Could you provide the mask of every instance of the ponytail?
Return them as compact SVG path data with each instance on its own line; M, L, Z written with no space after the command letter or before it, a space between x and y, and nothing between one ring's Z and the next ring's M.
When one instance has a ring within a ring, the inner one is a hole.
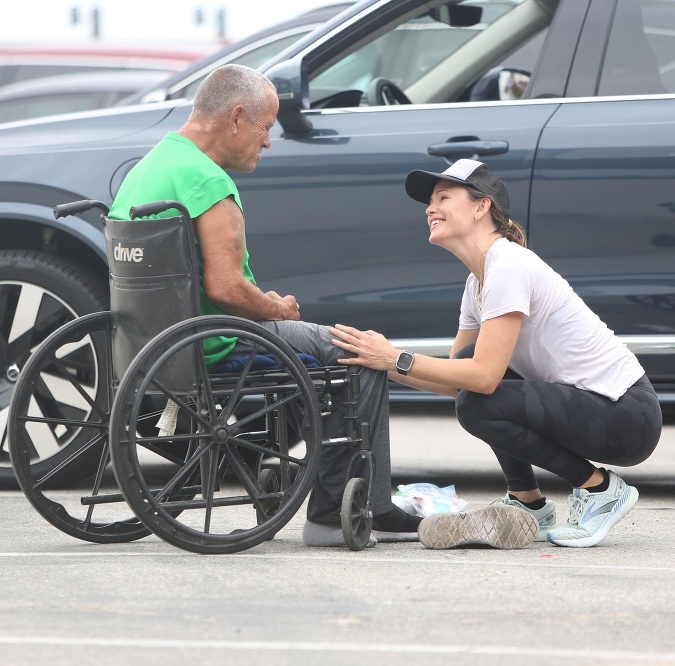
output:
M528 243L526 233L520 224L510 219L508 219L505 224L498 226L497 230L501 235L509 240L509 241L514 242L524 247L528 247Z
M479 192L470 188L466 188L469 198L473 201L478 201L479 199L488 198L491 202L490 212L496 233L500 234L503 237L524 247L528 247L527 235L523 227L517 222L505 217L504 213L500 207L491 196Z

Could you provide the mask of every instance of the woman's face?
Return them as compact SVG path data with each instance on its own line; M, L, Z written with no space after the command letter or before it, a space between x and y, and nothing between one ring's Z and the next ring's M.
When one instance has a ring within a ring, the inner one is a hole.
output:
M479 202L472 201L469 197L466 188L460 185L441 180L436 185L431 196L430 205L426 208L427 220L430 229L429 242L441 246L451 239L462 237L472 230Z

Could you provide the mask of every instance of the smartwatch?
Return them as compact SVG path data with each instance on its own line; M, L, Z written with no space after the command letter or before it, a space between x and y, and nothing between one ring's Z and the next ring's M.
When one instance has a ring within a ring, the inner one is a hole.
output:
M414 360L414 354L410 352L406 351L401 351L396 362L396 369L399 374L406 375L408 374L413 364Z

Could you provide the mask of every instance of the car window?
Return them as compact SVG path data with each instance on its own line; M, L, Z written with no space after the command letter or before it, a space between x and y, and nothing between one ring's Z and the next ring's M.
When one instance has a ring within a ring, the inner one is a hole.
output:
M428 12L395 26L347 55L313 77L310 82L310 96L313 106L326 106L325 99L347 90L366 92L374 79L387 79L404 91L413 103L460 101L471 99L489 99L485 97L472 98L468 88L484 75L506 65L522 69L522 77L509 85L519 87L511 98L521 96L543 43L543 35L554 12L555 0L539 4L528 0L471 0L451 8L455 14L450 16L448 6ZM513 59L516 52L522 53L522 57ZM468 61L460 55L469 52ZM539 5L549 8L545 12Z
M614 18L599 82L598 95L617 95L675 93L675 0L619 0Z
M270 59L300 39L300 38L309 33L313 27L288 35L262 45L247 52L233 59L229 62L254 68L258 68Z
M79 73L93 72L101 70L108 71L125 71L126 67L118 66L90 65L86 64L38 64L30 63L28 64L0 64L0 68L3 72L0 78L3 84L6 84L25 81L38 78Z
M244 53L240 56L227 61L227 62L246 66L257 69L267 61L298 40L310 31L309 27L308 30L294 33L267 43ZM211 70L209 70L186 86L169 95L171 99L185 99L192 100L196 93L198 86ZM213 69L222 64L226 63L215 63Z
M5 100L0 103L0 122L5 122L35 118L50 115L100 108L102 94L97 91L92 92L64 93L37 96L29 98L19 98L15 100Z

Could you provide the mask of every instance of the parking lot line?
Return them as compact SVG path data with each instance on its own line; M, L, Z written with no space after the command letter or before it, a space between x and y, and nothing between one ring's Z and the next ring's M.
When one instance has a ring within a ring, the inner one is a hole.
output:
M523 560L518 562L492 559L457 557L451 552L437 553L426 557L414 556L374 556L370 553L360 553L328 554L316 552L309 554L274 554L235 553L219 556L225 558L277 561L323 561L380 565L387 564L422 565L475 566L475 567L496 566L507 568L531 568L600 571L605 572L614 571L675 573L675 566L644 566L637 564L625 564L619 565L607 563L591 564L570 563L554 559L548 551L536 555L538 561L533 561L536 545L532 548L522 550ZM176 557L203 559L204 555L198 555L177 550L173 552L134 552L130 551L86 552L0 552L0 558L106 558L117 559L121 557L144 558ZM560 548L561 558L569 551Z
M462 644L391 644L318 642L202 640L172 640L91 638L0 636L0 645L20 645L80 647L131 648L211 650L224 650L256 651L265 650L280 652L343 652L409 654L440 654L533 657L540 659L544 657L578 659L635 661L641 663L675 663L675 652L633 652L614 650L596 650L548 648L538 646L530 648L506 646L478 646Z

